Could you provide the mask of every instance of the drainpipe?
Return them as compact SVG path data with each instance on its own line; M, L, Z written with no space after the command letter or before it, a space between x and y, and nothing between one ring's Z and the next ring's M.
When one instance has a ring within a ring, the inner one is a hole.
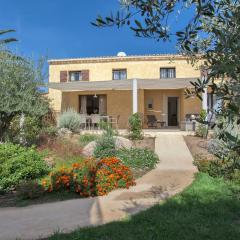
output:
M137 79L133 79L132 86L132 98L133 102L132 100L133 104L133 114L138 112L138 90Z

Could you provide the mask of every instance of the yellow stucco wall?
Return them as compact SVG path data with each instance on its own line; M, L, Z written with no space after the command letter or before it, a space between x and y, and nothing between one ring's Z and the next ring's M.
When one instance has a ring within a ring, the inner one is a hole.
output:
M136 78L147 79L151 79L160 78L160 67L176 67L176 78L184 78L199 77L200 73L198 67L194 67L189 64L186 59L181 59L171 60L167 58L165 60L159 59L158 61L149 59L148 61L130 61L108 62L80 63L62 64L50 64L49 71L49 82L60 82L60 71L72 71L89 70L89 81L101 81L112 80L112 69L127 69L127 78L130 79Z
M182 107L181 118L184 119L185 119L186 114L192 114L196 113L194 114L200 113L200 112L202 108L202 104L201 100L197 97L186 98L183 93L182 102Z
M176 67L176 78L195 78L200 77L200 71L198 67L194 67L189 64L186 59L180 58L169 60L169 57L156 59L149 58L142 61L140 57L135 60L121 60L107 61L101 60L93 62L89 61L83 61L75 63L75 61L56 63L50 61L49 72L49 82L60 82L60 71L72 71L89 70L89 81L101 81L112 80L112 69L127 69L127 78L130 79L136 78L145 79L160 79L160 67ZM129 116L132 114L132 91L108 91L68 92L70 93L62 92L57 90L49 89L48 97L52 100L51 104L54 111L60 112L69 107L75 108L79 112L79 95L103 94L107 94L107 115L114 116L120 115L119 124L119 128L126 128ZM196 113L201 111L201 104L200 100L191 98L186 100L183 93L183 89L178 90L138 90L138 111L145 115L150 114L155 114L159 120L160 119L167 121L167 96L175 96L179 98L179 121L183 121L187 113ZM154 106L153 110L147 109L147 100L152 97Z
M62 110L62 93L61 91L49 88L49 92L48 92L47 96L50 100L50 104L54 112L61 112Z

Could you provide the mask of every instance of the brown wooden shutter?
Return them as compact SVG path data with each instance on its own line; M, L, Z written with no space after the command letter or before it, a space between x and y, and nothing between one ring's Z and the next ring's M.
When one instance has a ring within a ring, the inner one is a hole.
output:
M67 82L68 80L68 72L66 71L61 71L60 74L60 82Z
M89 81L89 70L83 70L81 71L82 75L82 80L85 81Z

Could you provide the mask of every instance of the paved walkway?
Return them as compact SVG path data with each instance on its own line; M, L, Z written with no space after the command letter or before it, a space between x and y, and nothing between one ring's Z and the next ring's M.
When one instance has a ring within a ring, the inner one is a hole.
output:
M118 220L148 208L157 203L181 191L192 182L195 169L192 164L193 159L181 135L179 134L165 134L159 133L156 139L156 153L160 156L161 162L157 168L137 180L137 185L127 190L117 190L104 197L100 197L84 199L77 199L60 202L37 205L20 208L8 208L0 209L0 240L29 239L36 239L42 237L46 237L57 231L68 232L80 227L96 225Z

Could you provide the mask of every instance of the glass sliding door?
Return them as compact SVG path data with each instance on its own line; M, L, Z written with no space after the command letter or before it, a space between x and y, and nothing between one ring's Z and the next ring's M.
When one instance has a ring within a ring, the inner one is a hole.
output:
M107 107L106 100L106 95L98 95L94 94L96 95L85 95L79 96L79 112L81 113L85 113L89 115L94 114L98 114L105 115L106 113L106 105Z

